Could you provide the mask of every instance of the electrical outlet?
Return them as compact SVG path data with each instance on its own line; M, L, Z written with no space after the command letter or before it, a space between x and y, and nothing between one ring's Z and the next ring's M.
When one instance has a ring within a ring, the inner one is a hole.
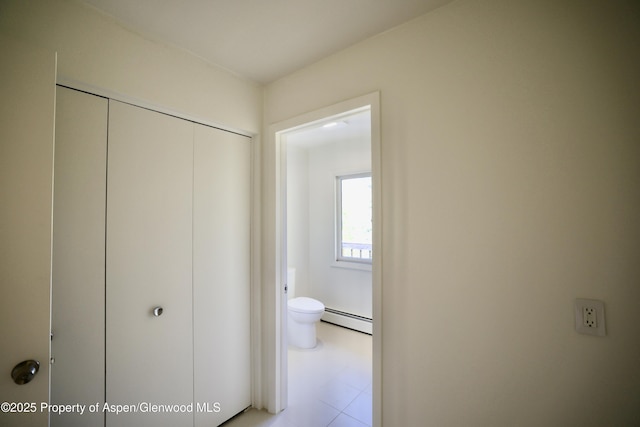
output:
M602 301L589 299L576 299L575 304L575 311L576 331L579 333L600 336L606 336L604 310L604 304Z
M597 328L597 312L595 308L593 307L583 307L583 324L585 327L592 328Z

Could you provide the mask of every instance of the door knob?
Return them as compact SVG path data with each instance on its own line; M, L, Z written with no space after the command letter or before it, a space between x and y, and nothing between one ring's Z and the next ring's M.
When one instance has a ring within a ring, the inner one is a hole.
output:
M155 317L159 317L163 312L164 311L162 307L158 306L159 307L155 307L152 312Z
M38 372L40 364L39 361L33 360L26 360L16 365L12 370L11 374L12 378L16 384L21 385L26 384L32 380Z

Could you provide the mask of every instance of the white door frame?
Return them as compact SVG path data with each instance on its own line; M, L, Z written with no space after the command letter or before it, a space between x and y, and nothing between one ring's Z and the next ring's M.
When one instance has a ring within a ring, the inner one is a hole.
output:
M263 186L262 223L263 229L262 254L263 331L265 339L263 349L263 378L266 394L264 404L270 413L277 413L287 407L287 377L286 304L284 289L286 282L286 229L285 166L283 159L285 152L285 143L282 137L286 132L369 106L371 113L371 142L373 197L373 348L373 414L374 426L381 426L382 378L382 344L381 318L382 312L382 278L381 155L380 126L380 92L374 92L313 111L269 126L264 147L263 168Z

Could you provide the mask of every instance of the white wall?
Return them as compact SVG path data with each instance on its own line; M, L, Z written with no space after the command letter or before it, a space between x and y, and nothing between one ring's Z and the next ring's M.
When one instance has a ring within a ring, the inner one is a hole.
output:
M372 272L360 269L337 267L335 259L335 177L339 175L371 171L371 157L370 136L368 132L346 139L334 139L329 135L326 143L304 146L304 137L297 141L288 141L287 152L288 251L289 265L296 267L296 295L315 298L323 302L326 307L370 318L372 317ZM343 267L349 264L342 262Z
M58 52L58 82L78 82L88 89L95 87L186 115L196 119L251 133L259 133L261 121L261 104L262 88L258 85L231 74L227 71L209 64L183 51L151 41L123 28L112 19L79 2L67 0L3 0L0 4L0 33L13 38Z
M640 49L639 3L633 1L557 0L459 0L398 28L346 50L267 86L265 94L265 124L271 124L362 94L381 90L383 251L382 274L382 425L495 426L634 425L640 423L640 343L636 315L640 292L640 129L637 124ZM608 334L604 339L574 332L573 301L577 296L605 300ZM265 166L270 166L273 146L265 147Z

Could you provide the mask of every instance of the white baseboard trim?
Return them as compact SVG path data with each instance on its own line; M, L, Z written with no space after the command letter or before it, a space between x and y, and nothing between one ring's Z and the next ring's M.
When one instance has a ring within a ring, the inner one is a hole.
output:
M325 308L325 312L320 320L341 326L361 332L372 335L372 319L367 318L336 310L329 308Z

